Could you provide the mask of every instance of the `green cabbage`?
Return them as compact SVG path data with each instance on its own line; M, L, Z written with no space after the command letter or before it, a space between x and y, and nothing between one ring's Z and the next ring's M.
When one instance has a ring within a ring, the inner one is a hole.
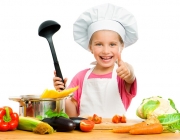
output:
M178 113L178 110L176 108L174 103L172 99L170 99L166 100L159 96L154 96L152 97L143 99L143 100L139 107L137 108L136 113L137 116L143 119L147 119L149 116L153 116L152 115L157 117L161 115L169 114Z

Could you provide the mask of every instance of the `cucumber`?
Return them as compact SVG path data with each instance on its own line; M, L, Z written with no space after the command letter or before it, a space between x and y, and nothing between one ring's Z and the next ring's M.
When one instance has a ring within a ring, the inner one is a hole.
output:
M53 127L53 129L57 131L58 132L65 132L74 130L76 126L76 124L70 119L62 117L54 117L50 118L44 118L42 121L47 123Z

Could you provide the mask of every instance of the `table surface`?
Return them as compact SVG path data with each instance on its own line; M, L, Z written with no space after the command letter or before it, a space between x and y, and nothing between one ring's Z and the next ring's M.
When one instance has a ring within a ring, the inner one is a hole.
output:
M93 130L90 132L83 132L76 130L74 130L70 132L56 132L52 134L48 134L44 135L36 134L32 132L17 130L13 131L0 132L0 140L54 140L58 139L63 140L118 140L122 139L129 140L133 139L134 140L180 140L180 133L166 133L150 135L131 135L127 133L122 134L118 133L114 133L110 130Z
M95 125L94 129L90 132L83 132L76 130L75 130L68 132L56 132L52 134L48 134L44 135L36 134L32 132L25 131L19 130L12 131L0 132L0 140L54 140L58 139L63 140L118 140L122 139L129 140L133 139L134 140L180 140L180 133L166 133L150 135L132 135L128 133L114 133L113 134L112 129L123 125L128 125L137 123L142 121L141 119L139 120L135 120L131 119L127 120L127 123L123 123L115 124L110 121L110 119L103 119L103 122L100 124Z

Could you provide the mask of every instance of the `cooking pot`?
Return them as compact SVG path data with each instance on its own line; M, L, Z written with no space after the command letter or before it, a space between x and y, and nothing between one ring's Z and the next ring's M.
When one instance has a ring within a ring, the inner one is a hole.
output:
M35 117L41 119L47 117L46 112L49 110L55 111L59 113L63 108L64 111L64 98L47 98L43 99L39 97L41 96L35 95L21 95L23 96L14 97L10 97L9 99L14 101L19 102L19 116L30 117Z

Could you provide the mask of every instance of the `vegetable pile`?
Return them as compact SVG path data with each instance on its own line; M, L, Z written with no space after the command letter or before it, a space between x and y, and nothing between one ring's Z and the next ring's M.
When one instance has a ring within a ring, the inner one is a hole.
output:
M176 109L175 104L172 99L170 99L166 100L161 97L157 96L156 97L152 97L144 99L140 105L137 109L136 113L138 117L142 118L143 119L149 119L155 117L159 120L160 123L163 127L163 132L180 132L180 114L178 110Z
M72 121L74 120L71 120L67 114L62 110L59 112L54 111L50 110L49 110L45 113L47 116L47 118L43 118L42 121L49 124L49 125L53 127L53 129L57 131L58 132L66 132L74 130L76 128L76 124Z
M75 126L75 125L72 120L70 120L68 115L61 110L60 112L53 111L49 109L45 114L47 115L47 118L43 118L39 116L40 117L35 118L31 117L19 117L19 124L17 128L20 130L30 131L35 133L42 134L51 134L55 132L55 131L60 132L65 131L69 131L74 130Z
M128 133L134 135L140 135L155 134L159 134L163 132L163 127L162 125L157 118L151 117L144 121L133 125L125 126L121 126L118 128L114 128L112 131L115 133Z

